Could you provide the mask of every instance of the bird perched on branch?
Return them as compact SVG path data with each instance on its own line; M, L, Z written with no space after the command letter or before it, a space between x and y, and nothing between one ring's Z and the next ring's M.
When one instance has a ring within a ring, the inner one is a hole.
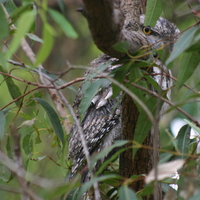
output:
M87 145L90 155L92 155L105 149L113 144L115 140L120 139L121 135L121 93L115 98L112 97L112 89L111 82L105 86L101 87L96 94L92 99L90 105L84 114L81 124ZM157 22L154 28L148 26L144 26L144 15L140 15L140 29L137 34L143 34L147 39L151 45L151 49L156 49L162 45L168 46L171 52L173 44L176 39L179 32L176 26L172 23L165 19L160 17ZM73 160L73 165L72 172L71 176L74 176L78 171L82 176L82 181L85 182L90 178L88 172L87 165L85 160L85 156L79 134L76 124L73 124L69 141L69 158ZM168 90L172 86L172 82L170 78L170 72L162 63L158 58L154 59L155 65L156 66L152 67L151 74L153 78L160 86L162 90ZM118 59L109 56L105 54L103 54L98 58L91 62L91 69L86 74L86 78L97 69L100 65L105 64L109 62L116 62ZM76 111L78 118L80 104L83 98L84 98L83 83L79 90L74 103L74 107ZM104 72L108 74L115 68L121 67L121 64L116 65L108 64ZM106 158L110 156L109 154L107 157L102 159L98 161L95 168L97 169L103 163ZM128 29L128 24L123 28ZM91 84L94 80L93 78ZM113 152L109 153L112 154Z

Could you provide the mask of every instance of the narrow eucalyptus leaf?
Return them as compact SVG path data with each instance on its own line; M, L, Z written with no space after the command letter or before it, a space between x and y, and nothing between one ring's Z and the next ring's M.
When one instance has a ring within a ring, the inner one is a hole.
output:
M84 95L82 99L80 104L79 111L81 118L82 118L85 112L89 107L91 103L92 100L97 93L101 85L103 80L102 79L98 79L91 83L89 80L87 83L86 83L88 87L83 89L86 90L83 93Z
M179 71L177 81L177 85L178 89L180 89L190 77L191 77L195 70L197 68L200 61L200 55L198 51L194 52L184 52Z
M39 98L33 98L33 99L41 104L47 113L49 117L53 127L55 131L55 133L63 144L64 144L64 133L61 125L60 120L57 114L50 104L44 100Z
M105 160L98 170L95 175L97 176L102 174L106 167L112 162L119 157L119 155L123 152L127 150L126 146L125 148L120 148L116 151L117 152L110 157L110 158Z
M6 83L10 94L14 100L21 96L22 95L18 86L14 83L13 79L5 75L3 75L4 79ZM22 101L21 100L20 98L19 100L14 103L19 107L20 106ZM5 69L0 65L0 70L4 72Z
M192 41L196 32L198 29L198 27L194 27L184 32L178 40L174 45L173 51L171 53L169 58L167 59L166 64L167 65L175 59L184 51L189 48L192 44Z
M13 180L13 176L11 172L5 164L4 166L1 162L0 165L0 180L2 180L1 183L2 181L8 183L12 178Z
M137 200L137 197L134 191L127 186L126 185L122 185L119 190L119 200Z
M189 154L190 137L190 133L191 129L189 125L184 125L179 131L177 137L177 142L178 140L177 146L181 154ZM184 159L187 157L183 155L177 157L180 158Z
M118 51L123 53L127 53L129 49L129 45L128 42L124 41L122 42L120 42L113 45L113 48Z
M136 128L135 131L133 140L138 143L141 144L142 144L149 133L150 129L151 131L152 124L150 120L148 118L146 114L147 113L141 112L140 112L137 122ZM138 149L139 148L133 148L133 157L134 157Z
M124 140L120 140L118 141L114 141L116 142L112 145L108 147L96 155L91 160L91 167L93 168L96 162L100 159L104 157L109 154L109 152L115 148L120 147L128 143L128 141Z
M10 15L11 15L18 9L14 2L12 1L14 0L6 0L6 1L4 5L6 9L9 14Z
M136 126L133 140L138 143L141 144L142 144L150 130L152 126L152 124L146 113L143 108L136 103L135 103L138 109L140 114L139 115ZM156 110L157 104L157 99L146 92L139 89L135 87L130 87L131 92L132 92L138 96L145 104L152 113L154 114ZM149 90L149 87L147 81L144 80L143 77L144 76L140 69L138 68L131 68L129 77L130 81L131 81ZM134 147L133 152L133 156L134 156L138 149Z
M64 33L69 37L74 39L78 38L78 34L77 33L72 26L62 14L57 11L53 10L54 9L49 9L48 11L51 16L57 24L59 24Z
M40 43L43 43L43 40L34 34L30 33L25 34L32 40Z
M42 36L43 43L38 53L37 54L36 59L35 66L37 66L45 61L51 52L52 48L53 48L54 40L53 35L53 31L50 25L46 23L45 25L44 23L43 30L43 38Z
M33 12L25 12L20 17L17 24L17 29L15 33L13 38L12 39L10 46L10 48L7 53L7 58L9 59L13 53L15 53L21 43L21 41L24 37L27 32L28 32L32 25L35 19L35 13Z
M15 10L11 16L10 17L12 21L12 24L16 22L25 12L29 12L33 10L33 4L26 4L28 5L21 6Z
M155 26L156 22L161 14L162 10L162 4L161 0L150 0L152 1L147 1L146 11L144 24L145 26L147 25L153 27Z
M29 157L30 157L32 153L33 149L33 142L31 138L33 133L32 130L31 132L27 133L24 137L22 141L22 147L24 151L24 152L28 158Z
M195 124L186 119L183 120L192 128L200 135L200 128L195 125Z
M8 36L9 31L8 24L6 17L2 8L1 6L0 8L0 25L1 29L0 34L0 39L3 39Z
M127 75L128 72L132 65L132 64L133 63L129 62L122 65L122 66L116 69L115 70L114 75L114 79L121 83L123 83L126 75ZM118 95L121 90L122 89L117 86L118 85L112 84L112 86L113 98L114 98Z
M120 178L120 176L113 174L106 174L108 175L103 175L99 177L96 177L92 179L88 182L84 184L83 183L80 189L77 194L76 198L77 200L80 199L81 199L81 198L85 191L86 191L90 188L91 188L94 183L97 182L101 182L108 179L115 178Z
M6 119L3 112L1 110L0 113L0 139L3 137L4 133L4 128L6 123Z
M69 182L61 185L62 186L52 188L52 189L47 192L46 191L46 195L43 195L45 200L46 199L51 200L60 199L62 193L63 194L67 197L65 200L72 200L75 193L80 184L80 182L76 180L73 180Z

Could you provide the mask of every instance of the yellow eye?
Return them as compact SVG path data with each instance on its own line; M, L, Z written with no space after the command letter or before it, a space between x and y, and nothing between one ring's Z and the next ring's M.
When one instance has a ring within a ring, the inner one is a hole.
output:
M144 33L148 35L151 34L152 31L150 27L146 26L144 26L142 30Z

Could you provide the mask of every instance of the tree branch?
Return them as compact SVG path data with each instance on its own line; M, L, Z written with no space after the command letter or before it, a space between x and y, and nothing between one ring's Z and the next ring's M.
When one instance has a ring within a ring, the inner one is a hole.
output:
M126 0L120 4L120 0L112 0L114 1L106 0L83 0L85 7L84 13L88 21L90 30L95 43L100 50L112 57L119 58L123 57L125 54L117 51L113 49L113 45L119 42L126 41L130 46L129 54L137 50L143 46L149 45L147 40L142 33L140 35L139 22L139 12L138 8L139 8L138 1L134 1Z

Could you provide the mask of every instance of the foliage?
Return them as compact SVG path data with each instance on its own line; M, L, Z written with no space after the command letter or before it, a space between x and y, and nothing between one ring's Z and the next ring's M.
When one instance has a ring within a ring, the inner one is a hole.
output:
M199 71L198 66L200 59L199 53L200 49L199 43L200 35L198 23L187 24L169 57L162 61L173 70L174 77L172 100L166 98L166 91L162 90L154 80L143 71L144 67L152 67L152 60L144 61L140 60L142 52L138 51L133 55L128 55L126 59L117 62L124 65L117 69L109 76L94 80L95 76L100 76L109 64L117 63L106 63L100 66L85 79L83 86L84 96L80 106L81 118L89 106L92 99L100 87L104 87L112 82L114 97L122 90L129 93L138 107L140 114L136 129L136 134L132 141L134 153L140 148L146 148L141 146L148 132L158 117L157 104L169 103L170 107L164 114L160 128L161 134L160 162L158 166L157 178L153 170L148 176L148 180L143 191L135 192L129 188L128 185L147 175L134 175L125 181L118 173L119 168L117 156L127 148L122 148L99 168L95 175L88 183L82 184L79 176L74 177L69 183L71 163L67 158L68 150L68 137L69 129L67 125L73 123L73 115L71 107L70 95L63 96L61 89L68 88L68 90L77 91L72 85L84 79L77 76L73 69L80 69L84 67L69 66L65 72L54 75L41 67L49 58L51 53L54 49L55 39L63 34L71 40L78 38L78 34L70 20L65 18L63 13L49 7L46 0L36 1L25 0L21 1L21 5L17 7L12 0L3 0L0 9L0 24L1 28L0 37L2 41L0 57L0 89L1 93L0 112L0 194L3 199L19 199L29 197L33 199L75 199L79 200L83 193L98 181L100 185L101 194L104 199L141 199L145 195L154 193L152 181L159 180L162 184L163 193L166 199L199 199L199 165L198 154L200 153L199 146L200 125L198 121L199 115L198 111L199 107L198 101L199 97ZM145 23L149 25L155 24L157 18L165 8L160 0L148 1ZM115 147L122 147L128 141L118 141L110 147L90 158L91 169L97 160L102 158ZM180 127L176 126L178 134L174 136L169 122L178 117L185 119L185 124ZM36 52L36 56L31 56L32 52L25 47L24 38L30 40L32 44L39 44L40 48ZM127 53L129 46L125 41L114 45L115 50ZM42 21L42 38L35 34L36 22L37 17ZM149 90L150 84L160 93L156 94ZM179 178L171 176L179 168ZM67 74L71 79L67 81L61 78ZM165 51L161 49L159 53L164 58ZM129 82L123 83L128 73ZM191 138L191 130L195 131L195 136ZM171 188L172 184L176 184L177 190ZM50 20L54 20L55 25L51 25ZM66 112L66 109L70 111L70 118ZM48 89L51 98L45 93ZM199 11L194 12L199 17ZM26 49L22 54L21 49ZM27 54L27 59L23 54ZM165 124L164 129L161 125Z

